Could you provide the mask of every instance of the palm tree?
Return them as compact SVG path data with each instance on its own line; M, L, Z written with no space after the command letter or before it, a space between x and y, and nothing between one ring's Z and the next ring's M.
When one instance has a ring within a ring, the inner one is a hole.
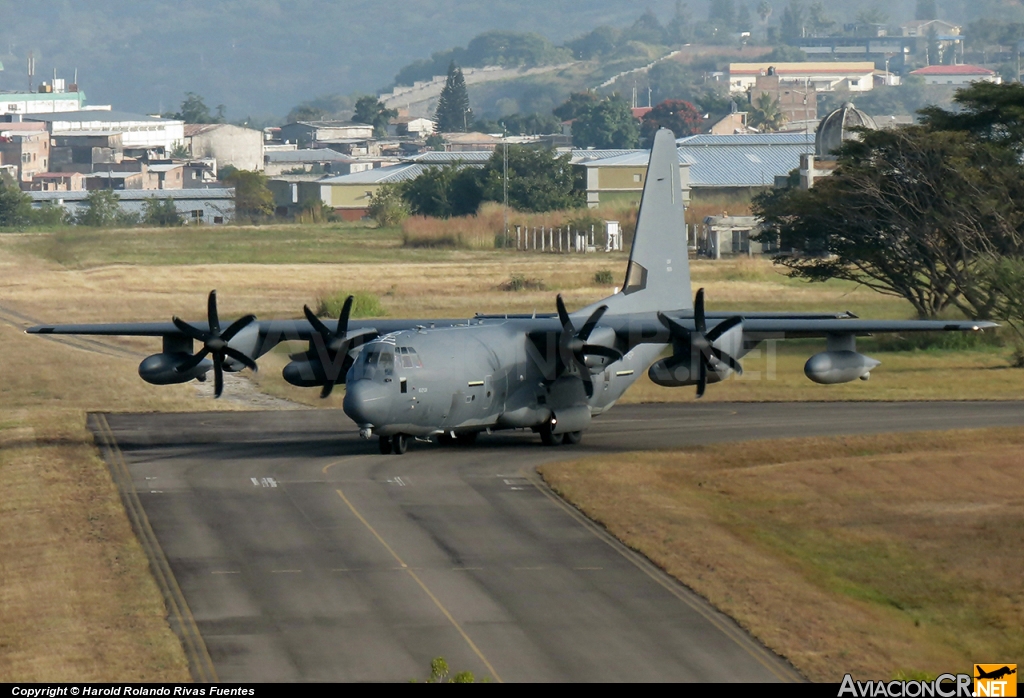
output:
M787 121L786 115L781 111L778 99L773 99L769 93L764 92L752 102L754 109L748 123L764 132L777 132Z

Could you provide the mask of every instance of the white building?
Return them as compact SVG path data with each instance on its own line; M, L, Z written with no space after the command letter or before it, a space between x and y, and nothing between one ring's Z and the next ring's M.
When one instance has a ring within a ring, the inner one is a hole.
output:
M933 85L946 85L961 86L976 82L990 82L1001 85L1002 78L993 71L983 67L971 65L933 65L910 72L911 75L920 76L924 78L926 84Z
M52 136L87 135L101 133L122 133L122 146L125 151L142 150L146 151L159 150L168 153L178 144L184 142L184 121L174 120L116 111L87 110L47 114L38 114L27 116L26 120L47 122Z
M56 79L50 84L43 84L40 92L0 92L0 114L29 114L77 111L84 108L85 100L85 93L79 90L77 85L65 85L64 79Z
M874 85L875 64L870 61L842 62L828 62L760 63L731 63L729 70L730 93L744 93L754 87L758 77L767 75L769 68L774 68L775 73L779 78L780 85L788 84L806 89L811 88L817 91L832 91L842 88L854 92L871 90Z

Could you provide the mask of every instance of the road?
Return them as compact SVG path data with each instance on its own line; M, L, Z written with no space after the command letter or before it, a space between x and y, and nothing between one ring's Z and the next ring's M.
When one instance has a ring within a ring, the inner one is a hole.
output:
M194 677L204 681L404 681L427 676L430 659L443 655L454 670L502 681L757 681L800 680L793 669L688 590L609 537L547 491L534 475L535 467L549 460L590 454L761 438L958 428L1024 424L1024 403L879 403L681 404L622 406L597 419L579 447L542 447L534 435L520 432L483 436L474 447L447 447L415 442L404 456L380 456L376 443L359 440L354 424L340 412L324 410L89 416L167 601L172 625L182 638Z

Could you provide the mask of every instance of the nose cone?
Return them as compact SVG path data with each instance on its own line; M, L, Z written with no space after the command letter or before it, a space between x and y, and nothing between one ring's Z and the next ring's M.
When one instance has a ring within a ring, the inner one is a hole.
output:
M379 427L386 422L390 409L390 401L384 386L366 379L362 379L347 384L343 405L345 413L360 427Z

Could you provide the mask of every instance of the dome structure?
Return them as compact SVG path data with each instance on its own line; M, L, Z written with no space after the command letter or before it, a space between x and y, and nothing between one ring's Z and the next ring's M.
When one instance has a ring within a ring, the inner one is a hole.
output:
M877 125L871 116L864 112L855 108L854 103L846 102L839 108L835 110L822 119L816 131L815 140L815 154L817 158L832 158L844 140L854 139L859 136L850 130L855 127L863 127L871 129L877 129Z

